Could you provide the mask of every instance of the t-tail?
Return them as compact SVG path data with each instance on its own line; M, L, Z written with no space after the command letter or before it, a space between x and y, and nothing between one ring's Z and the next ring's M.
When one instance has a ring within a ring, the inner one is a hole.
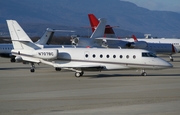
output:
M8 27L10 35L13 45L14 49L16 50L20 49L19 50L25 49L23 50L28 50L39 49L39 47L33 43L33 42L21 27L17 22L18 21L12 20L6 20L7 22Z
M88 14L89 19L92 30L93 33L94 31L98 25L99 24L99 20L93 15L95 14Z
M58 54L58 50L56 49L41 49L41 46L34 43L32 41L29 37L25 32L15 20L7 20L7 22L11 38L13 44L14 50L11 51L11 52L15 57L16 55L15 60L20 61L30 62L32 67L31 68L31 72L34 72L34 63L40 63L42 62L50 65L54 65L50 62L46 61L47 60L51 60L56 59Z
M47 44L48 46L50 42L51 41L53 36L55 32L56 31L50 28L47 28L45 32L41 38L36 42L36 44L45 45Z
M99 21L95 16L94 14L88 14L89 19L92 30L93 33L97 27L99 23ZM106 25L104 33L105 38L106 37L116 37L115 34L115 33L111 26L110 25Z
M55 32L76 32L72 30L59 30L48 28L47 28L45 32L41 38L36 42L35 43L35 44L42 45L49 45L52 39Z
M92 34L90 38L94 39L95 38L102 37L104 34L105 27L106 23L106 19L104 18L100 18L100 20L99 18L100 22L95 30Z

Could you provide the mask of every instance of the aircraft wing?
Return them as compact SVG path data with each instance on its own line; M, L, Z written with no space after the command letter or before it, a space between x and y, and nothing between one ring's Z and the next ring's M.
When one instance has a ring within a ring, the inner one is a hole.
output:
M70 70L74 71L75 70L83 70L84 72L84 70L88 71L86 70L90 71L94 71L95 70L100 71L106 68L105 66L99 65L80 65L76 66L72 67L73 66L69 67L62 67L62 69Z
M94 39L101 40L110 40L114 41L115 40L119 41L122 40L123 42L123 39L113 38L107 38L103 37L105 38L102 37L100 38L96 38Z

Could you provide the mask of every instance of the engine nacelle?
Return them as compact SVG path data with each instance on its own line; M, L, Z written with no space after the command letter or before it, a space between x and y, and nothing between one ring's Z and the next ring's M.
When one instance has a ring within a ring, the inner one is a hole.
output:
M58 50L56 49L39 49L41 50L37 50L33 51L33 56L38 58L50 60L48 59L57 59L58 54Z
M16 62L23 62L23 58L22 60L21 56L16 56L15 59Z
M148 47L147 46L147 42L143 41L138 41L136 42L131 42L127 44L127 47L132 48L140 48L140 49Z
M77 46L78 45L79 39L76 35L72 35L71 38L71 44Z

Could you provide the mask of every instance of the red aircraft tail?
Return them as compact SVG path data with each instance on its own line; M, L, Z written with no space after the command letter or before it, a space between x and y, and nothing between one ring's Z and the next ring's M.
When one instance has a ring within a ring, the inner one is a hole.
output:
M89 20L91 25L92 31L93 33L99 23L99 20L93 15L95 14L88 14ZM104 31L105 36L108 35L114 35L115 37L115 35L114 31L110 25L106 25L105 32Z
M93 33L95 29L99 23L99 20L92 14L88 14L89 20L91 25L92 31Z
M132 35L132 37L136 43L138 41L135 35Z

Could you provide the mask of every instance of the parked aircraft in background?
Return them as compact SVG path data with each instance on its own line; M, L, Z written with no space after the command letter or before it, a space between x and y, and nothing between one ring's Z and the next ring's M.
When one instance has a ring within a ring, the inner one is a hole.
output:
M157 57L152 53L150 51L139 49L116 49L94 48L42 48L38 45L32 42L31 40L21 27L20 27L16 21L12 20L7 20L7 22L13 45L14 49L12 50L12 54L19 58L23 58L21 59L31 63L31 72L35 71L34 67L34 63L42 63L50 65L54 67L57 67L73 71L75 71L75 76L78 77L82 76L84 73L84 71L94 71L111 70L132 69L141 69L142 71L142 75L146 75L145 69L160 69L171 68L172 64L162 59Z
M180 52L180 39L174 39L176 38L172 39L138 39L138 41L144 41L148 43L152 43L163 44L172 44L176 49L179 54ZM170 58L170 60L173 61L173 58L171 53ZM132 39L127 39L127 41L132 42ZM159 47L161 47L160 45Z
M172 55L178 52L180 52L180 39L137 39L117 39L117 37L113 37L115 38L97 38L99 39L103 39L104 42L103 43L108 45L109 47L113 46L117 46L117 45L123 48L137 48L149 50L157 54L162 54L169 55L171 61L173 61L173 59ZM98 20L93 14L88 14L89 20L93 31L96 28L99 21ZM109 31L107 32L106 30L104 34L107 36L115 36L115 34L112 28L112 27L110 28L105 28Z
M98 23L99 25L99 20L92 14L88 14L88 16L90 20L89 19L92 31L93 33L97 27ZM109 37L116 38L116 36L114 30L112 29L113 27L109 25L106 25L104 32L104 37ZM116 25L115 27L117 27Z
M49 28L47 28L45 32L41 38L36 42L34 43L40 45L44 45L44 47L50 47L48 46L51 40L53 35L54 35L55 32L75 32L71 30L57 30ZM11 58L10 60L11 62L15 62L16 61L15 59L15 55L14 57L11 53L12 48L13 50L13 46L10 42L9 44L0 44L0 57ZM51 47L58 47L55 45L51 45Z

